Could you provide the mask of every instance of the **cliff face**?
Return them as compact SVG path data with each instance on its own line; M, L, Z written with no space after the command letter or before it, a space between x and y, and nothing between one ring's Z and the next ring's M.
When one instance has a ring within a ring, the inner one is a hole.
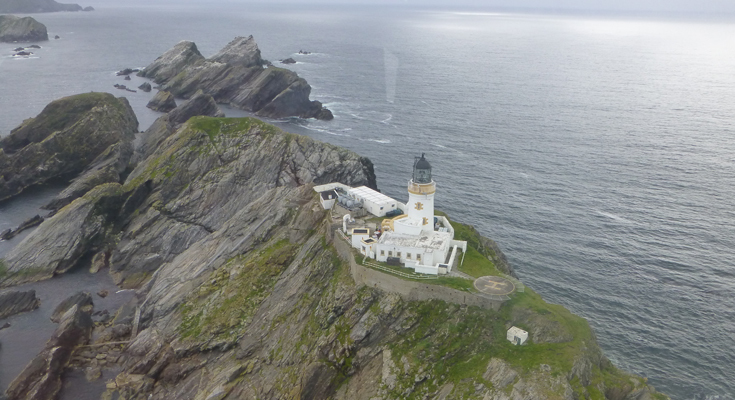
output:
M147 77L162 85L162 89L170 92L179 97L188 98L199 90L214 97L218 103L226 103L245 110L254 112L259 116L274 118L294 116L328 120L333 118L331 112L322 106L320 102L309 100L311 88L305 80L292 71L274 67L264 68L259 49L252 36L236 38L214 56L208 59L201 55L194 42L182 41L158 58L137 75Z
M95 347L111 367L121 368L102 398L149 399L378 399L627 399L664 398L647 388L643 379L618 371L603 357L588 323L559 306L549 305L529 289L505 303L499 311L434 301L407 301L374 288L355 285L347 262L334 250L327 228L331 223L311 187L332 181L376 187L371 161L346 150L287 133L257 120L195 117L178 126L162 124L154 140L157 145L140 147L141 161L123 184L112 183L99 186L59 211L11 251L4 263L4 284L47 277L81 264L93 254L109 259L110 272L121 286L138 288L135 300L118 312L112 325L97 327L96 343L131 340L119 358L106 355L104 346ZM463 225L461 232L480 257L490 257L499 269L511 272L496 246ZM512 323L527 328L532 334L531 346L514 346L505 340L505 331ZM88 358L74 354L70 360L76 368L100 367Z
M21 18L11 15L0 15L0 42L27 42L44 41L48 40L48 35L46 26L30 17Z
M41 13L48 12L71 11L81 11L84 9L77 4L69 4L59 3L54 0L0 0L0 13L19 13L23 14L28 13Z

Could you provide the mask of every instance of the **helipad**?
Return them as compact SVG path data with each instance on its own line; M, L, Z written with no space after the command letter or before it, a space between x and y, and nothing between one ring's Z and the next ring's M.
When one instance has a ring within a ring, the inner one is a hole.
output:
M504 278L497 276L484 276L476 279L474 282L474 287L482 293L490 295L509 295L515 291L515 285L510 281Z

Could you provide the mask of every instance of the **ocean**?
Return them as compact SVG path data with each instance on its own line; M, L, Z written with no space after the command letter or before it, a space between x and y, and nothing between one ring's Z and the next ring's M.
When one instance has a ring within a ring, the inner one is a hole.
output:
M291 119L270 121L287 130L354 150L374 161L381 191L404 202L413 157L425 152L437 183L436 207L498 242L522 280L550 302L559 303L589 320L606 355L619 367L646 377L657 389L677 399L735 399L735 96L735 21L614 15L528 14L487 10L412 9L407 7L307 6L144 4L93 4L95 12L33 15L60 39L43 43L31 58L11 58L13 44L0 44L0 134L4 135L25 119L37 115L51 100L81 92L106 91L129 98L144 130L159 114L144 108L152 94L114 90L115 82L136 87L145 80L124 81L114 73L126 67L144 67L180 40L193 40L205 56L212 55L236 36L254 35L265 58L275 62L292 56L298 63L289 66L312 84L312 98L321 101L336 114L333 122ZM0 231L38 213L38 207L59 188L41 188L14 202L0 204ZM10 370L3 356L14 327L0 333L0 383L7 386ZM33 355L44 342L26 345ZM229 117L249 114L226 108ZM13 242L0 243L0 253L6 252Z

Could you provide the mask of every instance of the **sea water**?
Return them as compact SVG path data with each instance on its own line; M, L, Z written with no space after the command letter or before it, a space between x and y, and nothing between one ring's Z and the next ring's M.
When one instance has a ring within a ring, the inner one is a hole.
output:
M236 36L254 35L265 58L275 62L292 56L298 63L289 66L312 84L312 95L335 113L330 122L287 119L272 122L285 129L351 149L373 160L381 191L404 202L413 157L425 152L437 183L436 206L497 241L524 282L551 302L559 303L589 320L606 355L619 367L647 377L652 385L676 399L729 399L735 397L735 262L735 96L735 25L732 21L596 15L536 15L488 10L450 10L339 6L156 5L99 3L95 12L34 15L61 39L45 42L32 58L11 57L13 44L0 44L0 134L5 134L58 97L92 91L106 91L129 98L144 129L159 115L143 107L153 94L113 89L115 82L135 88L145 80L124 81L114 73L126 67L143 67L181 40L193 40L205 56L212 55ZM9 219L6 204L0 204L0 226L18 223ZM36 214L38 205L31 202L18 216ZM227 109L231 117L249 113Z

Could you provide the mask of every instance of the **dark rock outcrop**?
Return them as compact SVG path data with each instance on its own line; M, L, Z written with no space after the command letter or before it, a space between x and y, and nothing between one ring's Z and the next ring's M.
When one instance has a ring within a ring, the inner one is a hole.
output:
M59 3L54 0L4 0L0 2L0 13L17 13L21 14L34 13L56 12L67 11L79 11L83 10L82 7L77 4L69 4Z
M78 292L67 298L57 305L50 318L52 322L59 323L64 315L73 307L77 307L81 310L90 313L94 306L91 294L87 292Z
M82 9L82 11L88 12L92 11L96 11L95 10L92 6L87 6Z
M150 84L151 83L145 82L138 87L138 88L145 92L149 92L153 89L152 88Z
M139 69L128 68L124 68L126 69L121 70L116 73L117 76L121 76L125 75L126 76L139 71Z
M0 200L14 196L30 186L60 179L69 179L75 177L113 146L121 142L132 140L137 129L138 122L127 100L123 98L118 98L106 93L89 93L62 98L51 103L36 117L27 120L0 141Z
M41 41L48 40L48 35L46 26L30 17L21 18L11 15L0 15L0 42L22 42Z
M199 90L210 95L219 103L230 104L241 109L254 112L259 116L274 118L294 116L305 118L332 119L332 113L323 108L321 102L309 100L311 88L305 80L292 71L274 67L266 68L255 40L251 37L237 37L218 53L208 59L201 55L194 42L182 41L158 58L137 75L147 77L162 85L163 90L169 91L178 97L189 98Z
M31 290L29 291L10 291L0 294L0 319L6 318L13 315L24 312L33 310L39 307L41 301L36 297L35 290Z
M148 102L149 103L145 106L155 111L165 112L169 112L177 107L175 99L173 94L167 91L161 90Z
M11 239L16 236L23 231L39 225L44 221L44 218L37 215L20 224L15 230L9 229L5 231L0 234L0 240L7 240Z
M288 58L280 61L282 62L280 63L287 64L294 64L297 62L292 58Z
M43 349L9 385L6 394L8 400L51 400L55 399L62 386L62 375L74 349L89 342L93 325L91 310L84 310L74 305L60 319L59 325Z

